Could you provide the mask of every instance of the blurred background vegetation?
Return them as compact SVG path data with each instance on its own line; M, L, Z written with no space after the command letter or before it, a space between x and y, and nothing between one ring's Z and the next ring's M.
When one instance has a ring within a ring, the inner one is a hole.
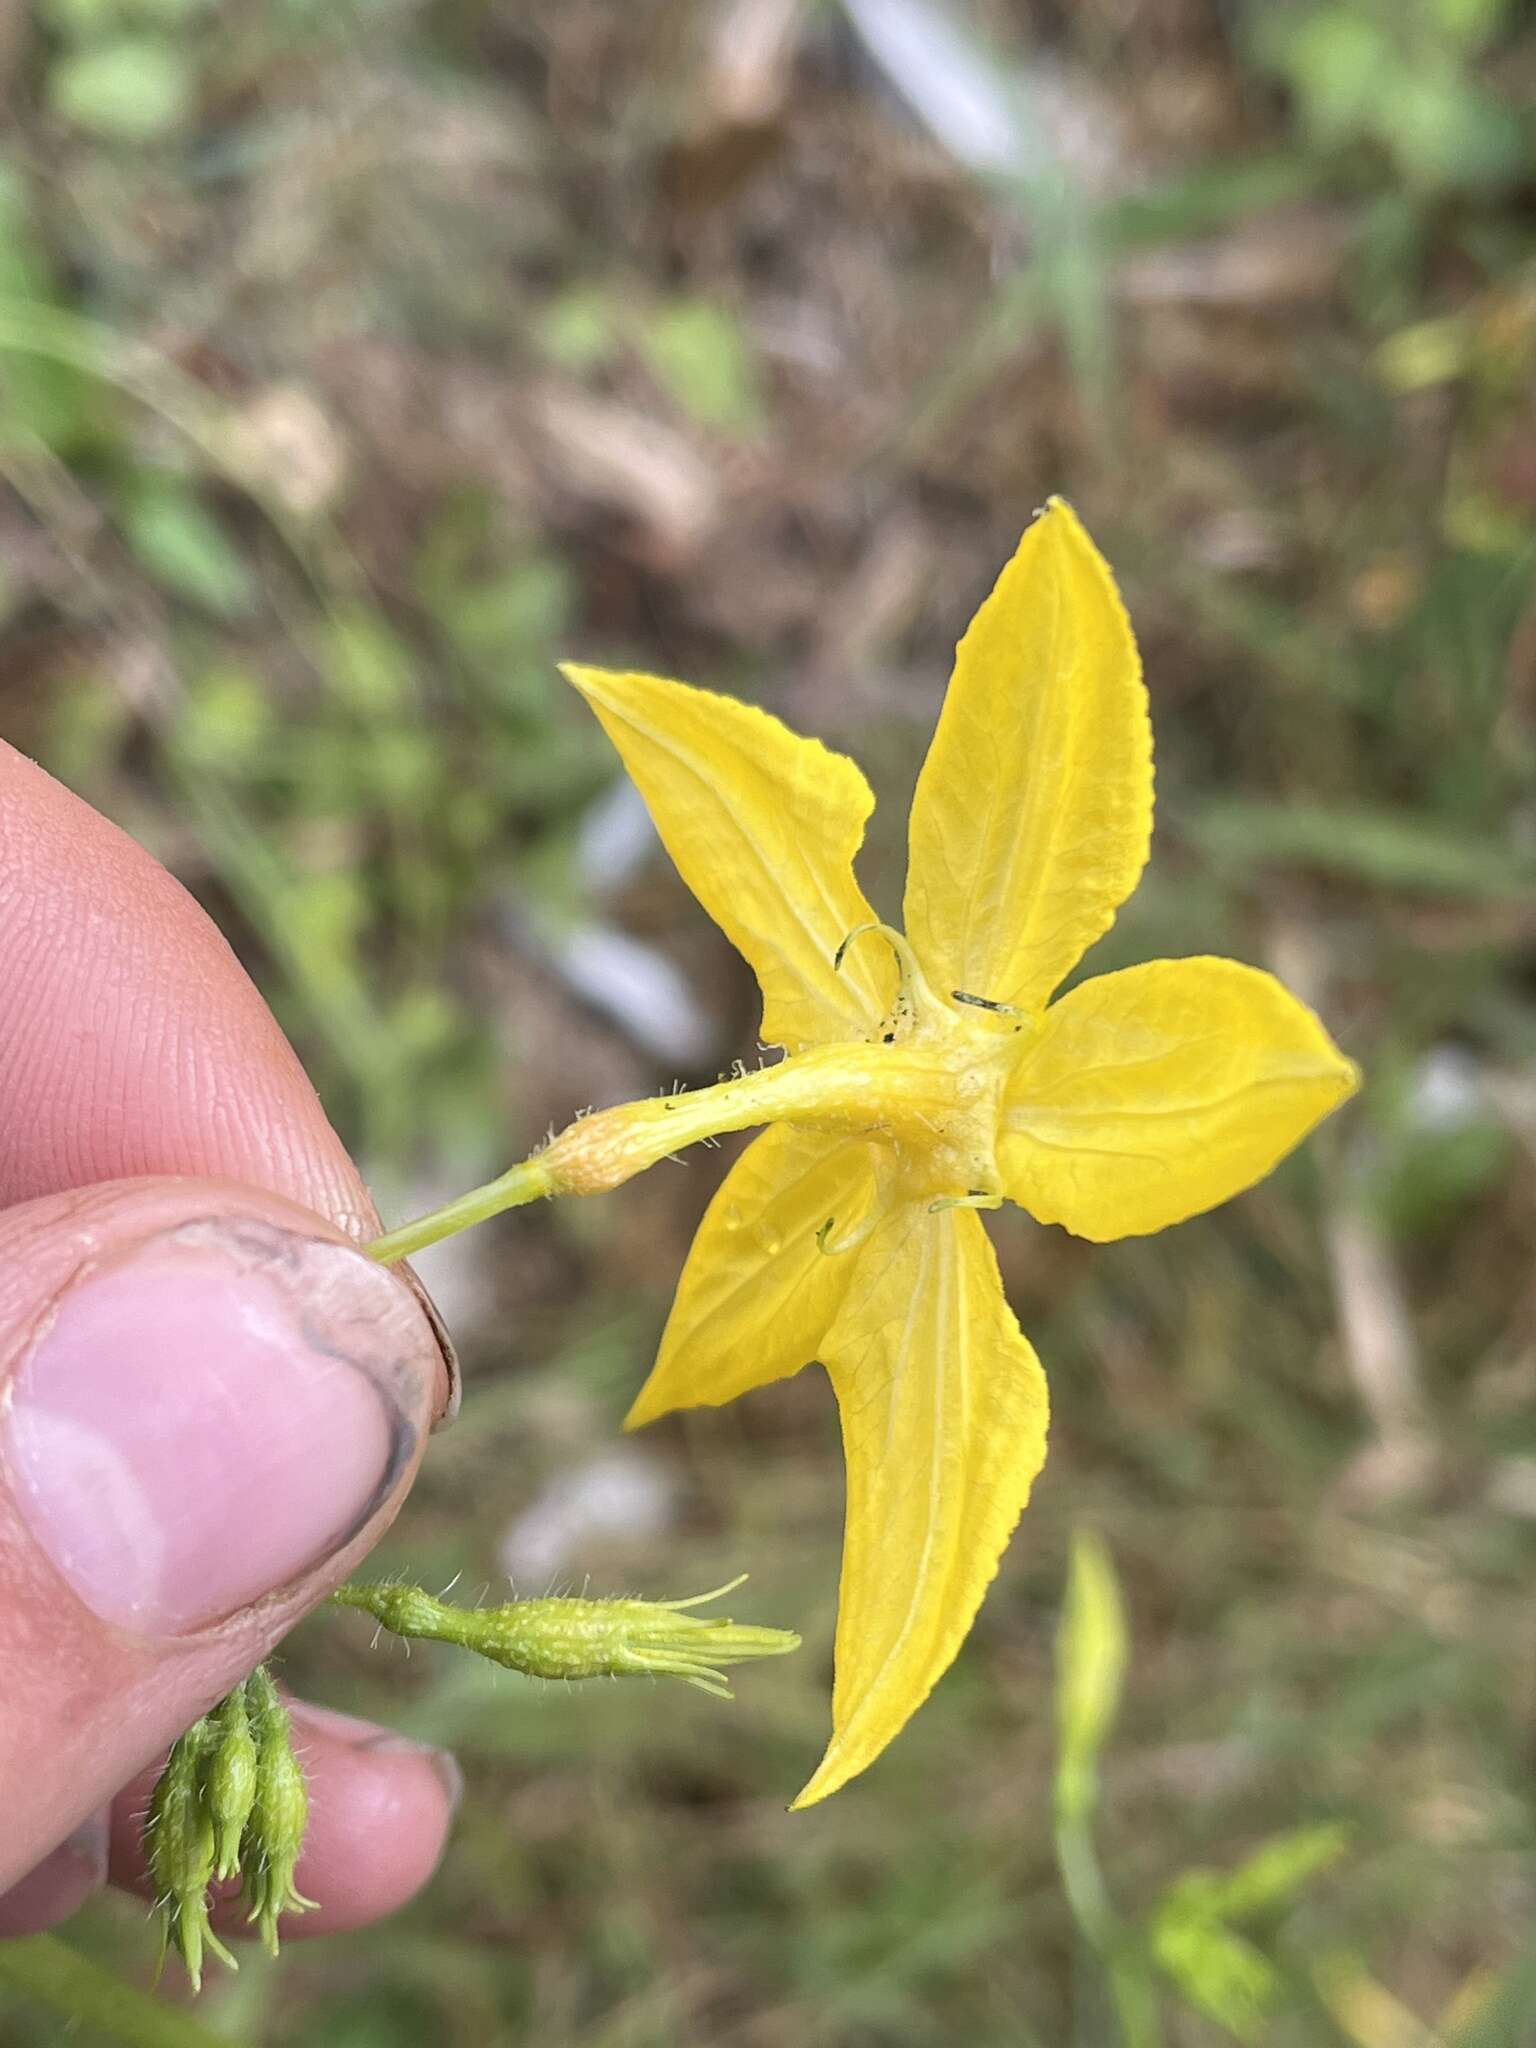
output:
M596 1686L561 1698L322 1616L288 1646L294 1685L460 1750L470 1789L446 1867L402 1920L216 1981L199 2017L235 2041L353 2048L536 2041L544 2048L1065 2048L1254 2042L1371 2048L1487 2048L1536 2040L1536 1282L1536 408L1536 9L1503 0L347 0L0 0L0 728L151 847L201 897L271 999L394 1219L518 1155L581 1106L713 1077L755 1047L752 986L659 854L595 727L553 674L556 653L638 664L740 692L860 756L882 796L863 870L878 904L898 897L905 802L961 627L1043 497L1070 494L1118 569L1145 650L1158 736L1160 821L1150 878L1091 965L1208 949L1273 966L1314 1002L1369 1076L1365 1097L1259 1191L1160 1240L1094 1250L1008 1211L995 1230L1012 1299L1054 1379L1054 1456L967 1650L891 1755L826 1808L783 1813L823 1744L842 1499L835 1417L821 1374L619 1440L719 1154L589 1204L526 1211L422 1262L464 1346L468 1397L379 1561L435 1582L688 1593L750 1567L742 1615L804 1627L802 1655L745 1676L737 1705ZM72 1938L143 1983L143 1915L121 1900L85 1915ZM59 2020L1 1993L0 2043L65 2039Z

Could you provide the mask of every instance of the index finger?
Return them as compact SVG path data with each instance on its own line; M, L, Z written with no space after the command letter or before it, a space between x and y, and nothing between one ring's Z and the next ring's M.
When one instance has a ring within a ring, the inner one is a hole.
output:
M291 1048L225 940L183 887L141 847L16 750L0 741L0 1206L114 1178L176 1174L230 1177L297 1200L359 1240L379 1227L374 1205Z

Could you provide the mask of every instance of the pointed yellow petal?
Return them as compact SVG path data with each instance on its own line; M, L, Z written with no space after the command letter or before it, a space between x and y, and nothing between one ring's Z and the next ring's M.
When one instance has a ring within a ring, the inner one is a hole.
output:
M1139 655L1109 569L1069 506L1055 499L1031 527L962 640L935 736L919 780L911 816L905 929L929 977L946 995L955 990L1038 1010L1090 945L1106 931L1146 865L1152 821L1151 737Z
M900 1210L862 1248L853 1285L821 1350L839 1402L848 1472L845 1542L836 1648L832 1743L795 1807L823 1799L872 1762L925 1699L964 1640L1044 1458L1048 1410L1044 1373L1005 1301L991 1245L975 1212L954 1209L934 1216L915 1203Z
M867 1213L876 1191L870 1147L863 1141L834 1139L777 1125L754 1140L730 1171L704 1216L684 1270L652 1373L625 1421L627 1429L639 1426L675 1408L726 1403L740 1394L798 1371L815 1358L855 1270L854 1254L823 1250L816 1237L830 1221L829 1245L858 1225Z
M893 994L896 974L886 948L872 944L854 947L838 970L833 960L849 933L875 916L853 876L852 864L875 800L855 763L796 733L759 708L684 684L644 675L565 665L562 671L591 707L623 759L682 878L753 968L764 998L763 1041L792 1050L840 1038L867 1038L883 1019Z
M1087 981L1049 1009L1038 1045L1022 1060L1008 1086L999 1153L1007 1194L1041 1221L1061 1223L1080 1236L1100 1241L1155 1231L1212 1207L1256 1182L1357 1087L1358 1071L1337 1049L1316 1017L1269 974L1222 958L1156 961Z

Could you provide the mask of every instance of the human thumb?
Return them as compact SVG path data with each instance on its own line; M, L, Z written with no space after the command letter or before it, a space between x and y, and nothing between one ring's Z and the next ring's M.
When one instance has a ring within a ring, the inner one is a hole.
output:
M146 1179L103 1184L0 1211L0 1883L2 1893L245 1673L370 1547L397 1508L418 1462L441 1361L436 1339L413 1294L315 1215L279 1197L231 1182Z

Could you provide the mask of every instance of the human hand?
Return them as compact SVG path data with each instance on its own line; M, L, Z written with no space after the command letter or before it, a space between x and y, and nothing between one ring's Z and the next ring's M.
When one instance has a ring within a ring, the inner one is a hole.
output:
M448 1391L448 1367L426 1312L406 1284L355 1248L379 1227L370 1199L286 1041L222 938L182 888L144 851L13 750L0 743L0 1719L0 1935L33 1932L63 1919L103 1882L142 1883L137 1831L159 1755L358 1563L398 1510ZM321 1909L292 1925L298 1935L353 1927L393 1910L425 1882L440 1854L456 1791L452 1759L343 1717L298 1705L293 1726L312 1791L312 1823L297 1881Z

